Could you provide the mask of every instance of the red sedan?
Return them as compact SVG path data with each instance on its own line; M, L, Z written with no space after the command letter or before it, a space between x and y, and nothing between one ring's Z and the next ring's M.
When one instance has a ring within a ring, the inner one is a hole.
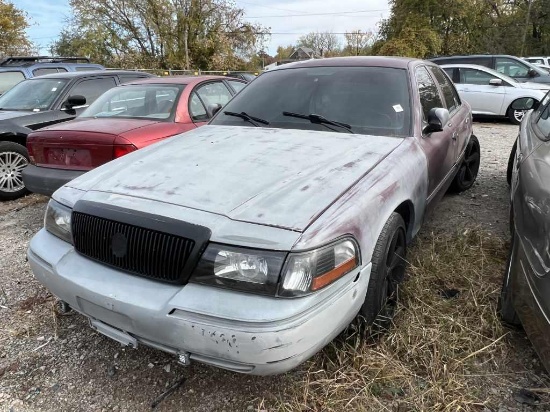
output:
M91 105L75 120L40 130L29 135L26 142L31 164L23 170L23 179L26 186L32 192L50 195L61 186L85 172L126 154L172 136L186 132L206 124L213 115L237 93L246 86L246 82L238 79L211 76L191 77L174 77L154 78L128 83L107 91Z

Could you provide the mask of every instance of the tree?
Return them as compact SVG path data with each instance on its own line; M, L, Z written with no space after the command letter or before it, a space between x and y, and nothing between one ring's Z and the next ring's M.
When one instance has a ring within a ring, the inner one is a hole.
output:
M348 55L353 55L357 56L360 55L365 54L367 48L370 44L374 38L373 32L369 31L364 32L360 30L353 30L344 34L346 40L345 53Z
M285 60L289 58L295 48L292 44L287 46L278 46L277 51L277 53L275 57L277 62L278 61Z
M33 49L33 45L24 31L30 26L25 12L17 8L11 3L4 0L0 0L0 55L27 55L31 53Z
M67 38L79 38L83 41L77 45L78 49L101 53L105 59L144 65L156 68L198 68L206 70L233 68L243 64L262 47L269 30L263 27L244 21L244 11L229 0L70 0L73 16L71 23L67 30ZM100 43L91 46L90 42Z
M310 48L316 52L320 57L330 57L339 53L340 45L340 40L336 34L329 32L311 32L299 38L297 45L299 47L305 47Z

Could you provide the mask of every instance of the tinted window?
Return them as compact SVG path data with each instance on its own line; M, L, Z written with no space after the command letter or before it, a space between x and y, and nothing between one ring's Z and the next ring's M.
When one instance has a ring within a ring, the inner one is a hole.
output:
M531 68L518 60L502 57L497 57L496 60L495 70L500 73L504 74L513 78L523 78L528 77L528 73Z
M33 70L33 74L34 76L38 76L50 74L57 73L57 68L39 68Z
M431 72L432 72L439 84L443 93L444 98L448 109L451 113L455 110L460 106L460 99L452 83L439 68L435 67L430 67Z
M25 80L23 73L18 71L14 71L10 72L0 72L0 95L21 81Z
M210 83L204 84L196 88L195 92L199 95L201 99L207 107L211 105L218 104L224 105L230 100L232 96L230 92L226 86L221 82L212 82Z
M443 69L451 79L454 79L454 73L455 69L453 68L445 68Z
M33 110L35 111L48 110L51 105L60 94L64 88L68 80L66 79L48 79L38 78L34 80L27 80L19 83L5 93L0 98L0 108L8 110Z
M114 78L98 78L94 79L84 80L74 86L69 92L69 96L74 95L83 95L86 99L86 104L88 105L92 103L101 95L106 91L116 86Z
M87 109L82 113L80 117L113 117L167 119L171 116L181 88L181 86L155 85L137 85L133 86L117 87L106 92Z
M101 70L100 68L92 66L75 66L75 71L94 71Z
M196 93L193 93L190 100L189 109L190 114L193 121L204 121L208 120L208 117L206 109Z
M420 98L420 100L425 120L427 121L430 110L434 108L440 108L444 107L437 86L425 67L416 68L416 77Z
M246 86L246 83L238 82L239 81L228 80L228 82L233 89L238 93L241 90Z
M278 128L346 132L342 127L314 123L309 120L284 115L283 111L304 115L315 114L320 115L330 120L350 125L353 133L393 136L410 136L410 124L411 114L407 70L382 67L306 67L300 68L267 72L258 77L239 93L213 121L213 124L244 126L252 125L240 118L225 115L223 111L244 112L270 122L269 127Z

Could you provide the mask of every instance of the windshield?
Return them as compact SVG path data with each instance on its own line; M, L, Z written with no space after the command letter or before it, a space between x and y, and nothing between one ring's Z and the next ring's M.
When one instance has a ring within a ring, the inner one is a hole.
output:
M67 79L33 79L20 82L1 96L0 97L0 110L6 110L37 111L49 110L51 105L60 94L68 81Z
M79 117L92 118L108 117L125 118L168 119L172 116L179 95L185 85L172 85L149 84L145 85L132 85L116 87L106 92L85 110Z
M252 82L224 107L211 123L217 125L253 126L250 122L234 115L226 115L225 112L242 113L269 122L269 127L291 129L299 129L331 131L326 122L320 122L319 117L349 126L349 131L339 127L336 131L402 137L410 135L411 114L407 70L382 67L312 67L304 68L277 70L265 73ZM305 116L288 116L288 112Z

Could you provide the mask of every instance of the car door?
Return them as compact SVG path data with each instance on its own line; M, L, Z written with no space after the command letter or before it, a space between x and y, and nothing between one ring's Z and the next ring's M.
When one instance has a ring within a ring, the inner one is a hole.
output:
M503 104L505 100L506 90L505 82L493 75L480 69L459 67L460 79L456 87L463 99L469 103L474 114L495 115L501 115ZM490 80L501 80L503 85L491 85Z
M218 81L210 81L201 83L195 87L189 98L189 113L192 120L197 127L204 125L209 121L211 117L209 113L214 106L214 105L219 104L223 107L233 96L234 92L227 87L222 80Z
M453 136L452 119L449 123L443 126L443 131L427 134L423 132L420 143L426 155L428 164L428 205L433 204L436 194L441 192L441 189L454 164L454 153L455 153ZM422 130L428 123L428 114L432 108L446 108L436 82L425 66L418 66L415 70L415 78L421 105L423 117L423 125Z
M457 164L458 160L465 148L471 133L471 117L468 108L463 105L458 92L450 79L443 72L439 67L430 66L430 70L439 84L441 89L445 104L450 114L450 118L449 127L455 130L452 133L454 156L454 164Z
M518 275L527 278L530 289L546 316L550 317L550 188L548 184L550 176L550 99L547 97L536 111L532 113L528 124L524 125L526 133L521 133L516 160L520 159L519 167L516 166L516 174L512 182L512 207L517 236L521 243L524 253L519 254L520 266L523 272Z

